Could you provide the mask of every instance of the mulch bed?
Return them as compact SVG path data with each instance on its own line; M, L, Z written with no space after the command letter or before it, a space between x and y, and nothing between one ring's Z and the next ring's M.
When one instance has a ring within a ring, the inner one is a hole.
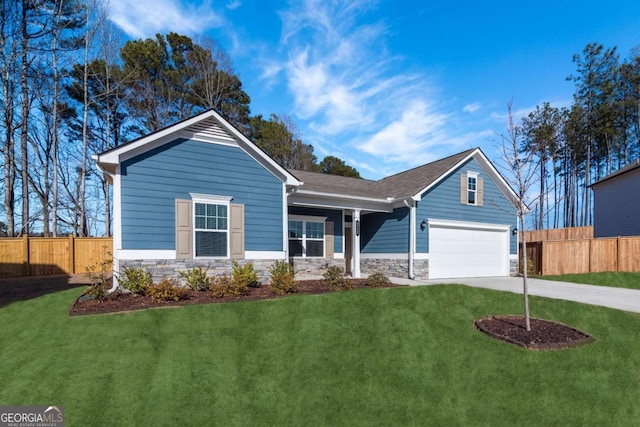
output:
M487 334L492 337L502 341L524 347L528 349L546 351L563 349L588 343L595 340L592 336L569 326L553 321L530 318L531 331L526 331L524 316L510 316L489 316L473 321L476 329Z
M269 285L263 285L257 288L249 288L249 295L238 297L215 298L209 291L189 291L188 297L184 300L178 301L161 302L155 301L150 297L129 293L115 292L109 295L107 299L101 302L89 297L84 294L76 299L69 312L70 316L109 313L124 312L154 308L171 307L195 304L203 304L272 299L283 297L272 293ZM322 294L334 292L323 280L302 280L298 282L298 294ZM366 288L366 279L351 279L353 289ZM398 287L398 285L391 284L385 287Z

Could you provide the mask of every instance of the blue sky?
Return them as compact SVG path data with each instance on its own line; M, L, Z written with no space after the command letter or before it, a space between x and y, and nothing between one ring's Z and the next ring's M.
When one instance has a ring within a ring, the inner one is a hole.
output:
M170 0L110 0L112 20L131 38L142 38L172 31L193 36L205 34L219 41L229 54L251 100L252 114L288 114L293 118L304 141L313 145L319 160L326 155L336 155L358 169L364 178L376 179L474 147L481 147L490 159L496 161L498 136L505 128L507 100L512 99L518 116L547 101L558 106L570 106L574 85L565 78L575 72L572 56L581 52L587 43L598 42L608 47L617 46L622 57L640 43L640 1L491 1L444 1L358 0L347 2L324 0L276 1L260 0L210 0L206 1Z

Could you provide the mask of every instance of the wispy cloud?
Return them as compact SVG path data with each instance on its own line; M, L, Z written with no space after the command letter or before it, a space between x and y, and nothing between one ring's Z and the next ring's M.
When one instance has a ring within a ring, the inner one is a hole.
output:
M203 32L208 29L221 26L223 22L221 15L215 12L209 0L195 5L184 0L110 0L109 4L111 20L129 36L133 38L140 38L151 37L158 33L165 33L171 31L192 35Z
M238 7L242 6L242 2L239 0L232 0L227 3L226 8L230 10L234 10L240 8Z
M480 103L475 102L477 103L472 103L468 104L463 107L463 111L469 113L473 113L479 110L481 106Z
M294 114L307 125L304 129L305 140L313 143L317 152L343 153L354 165L379 176L382 168L370 165L384 162L385 169L396 171L406 167L434 160L439 156L451 154L453 149L479 145L472 140L479 137L487 138L483 131L466 134L456 134L452 114L441 107L444 103L437 99L437 90L431 77L423 71L409 69L401 56L389 51L386 43L389 31L385 21L372 22L367 13L378 5L375 1L333 2L308 0L293 3L289 10L279 12L283 22L280 47L289 54L282 66L288 90L293 97ZM465 112L474 112L480 108L480 103L465 106Z

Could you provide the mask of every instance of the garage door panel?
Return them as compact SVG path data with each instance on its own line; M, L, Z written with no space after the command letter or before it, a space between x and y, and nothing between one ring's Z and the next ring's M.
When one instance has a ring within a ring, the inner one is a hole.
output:
M430 225L429 236L429 278L479 277L500 276L508 275L507 267L509 250L508 229L486 229L474 227Z

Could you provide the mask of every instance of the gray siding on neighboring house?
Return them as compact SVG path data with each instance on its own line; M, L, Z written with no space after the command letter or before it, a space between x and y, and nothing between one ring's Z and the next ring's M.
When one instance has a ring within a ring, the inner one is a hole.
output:
M409 208L404 207L395 209L392 213L372 213L361 216L361 252L364 254L385 253L408 253L410 213Z
M512 229L516 224L516 212L514 207L480 166L475 159L471 159L422 196L423 200L418 203L416 214L416 253L428 253L429 249L428 242L428 226L423 232L420 228L421 222L426 219L437 219L510 225ZM460 201L460 175L468 171L477 172L479 177L483 179L484 194L483 201L483 206L463 205ZM517 254L517 237L510 234L510 254Z
M325 217L334 223L334 253L343 253L343 235L342 210L332 210L328 209L312 208L293 206L288 207L289 214L294 215L314 216Z
M594 191L594 237L640 236L640 169L636 169L620 175L613 177L592 187Z
M143 249L166 250L175 249L175 199L190 199L189 193L195 193L233 197L232 203L245 204L245 250L250 251L282 251L283 232L282 215L282 183L239 147L201 142L192 140L179 139L123 162L121 166L122 220L122 249Z

